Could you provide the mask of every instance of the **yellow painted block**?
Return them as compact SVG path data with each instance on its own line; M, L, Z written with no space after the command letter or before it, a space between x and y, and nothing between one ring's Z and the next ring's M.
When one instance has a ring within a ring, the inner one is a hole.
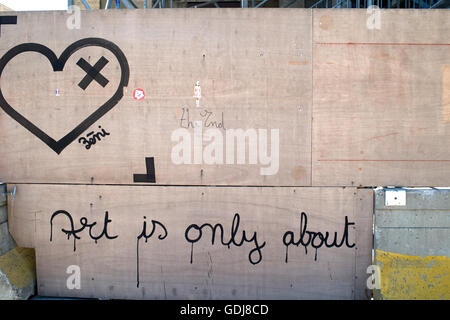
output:
M416 299L425 300L450 300L450 258L443 256L430 256L424 257L404 255L380 250L376 250L376 261L380 269L381 278L380 276L381 295L382 299L391 300L412 300Z
M1 272L5 274L9 280L10 284L19 289L23 288L29 285L32 281L36 279L35 252L32 248L17 247L0 256L0 268Z

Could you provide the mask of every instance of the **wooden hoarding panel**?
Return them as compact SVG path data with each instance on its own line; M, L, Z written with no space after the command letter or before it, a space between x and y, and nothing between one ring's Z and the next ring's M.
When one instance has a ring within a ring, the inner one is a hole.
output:
M2 109L0 113L0 180L14 183L76 183L115 184L154 183L146 176L146 158L154 158L156 184L199 185L310 185L311 133L311 35L311 10L254 10L214 9L172 10L84 11L80 13L80 29L66 27L73 17L65 12L17 13L17 24L3 27L0 46Z
M373 235L373 222L374 200L374 193L373 189L367 189L357 189L355 209L355 216L357 228L356 237L357 246L355 248L356 252L355 263L355 299L360 300L369 299L372 295L371 290L367 287L367 283L369 267L372 263Z
M374 186L378 185L425 186L448 186L450 169L450 150L447 146L450 138L450 126L448 120L448 67L450 63L450 13L446 10L419 11L409 10L380 10L372 12L353 10L316 10L314 14L314 67L313 158L313 185L335 185Z
M364 289L365 279L355 278L357 270L365 269L367 261L358 258L356 251L371 248L367 238L356 234L370 228L367 213L357 211L368 205L357 205L357 188L227 187L178 187L140 186L36 185L18 185L16 215L29 215L34 218L35 243L37 258L38 290L40 295L118 298L182 299L186 298L201 299L351 299ZM68 289L67 280L78 266L80 270L80 289ZM141 237L145 220L147 238ZM328 247L321 241L322 237L326 238ZM215 238L212 233L214 227L216 231Z

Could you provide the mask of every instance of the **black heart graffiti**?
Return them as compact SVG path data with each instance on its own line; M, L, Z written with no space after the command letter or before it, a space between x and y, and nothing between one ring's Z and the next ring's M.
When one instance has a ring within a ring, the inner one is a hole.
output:
M0 60L0 80L3 71L8 62L18 55L25 52L37 52L47 57L51 64L54 72L63 71L65 65L70 56L75 52L84 47L95 46L106 48L116 56L121 68L121 75L120 82L113 96L72 130L59 140L57 141L44 132L14 109L5 99L0 86L0 107L10 116L42 141L58 154L78 137L82 133L114 107L122 99L124 88L128 85L129 77L129 66L126 57L119 47L113 43L107 40L99 38L86 38L76 41L67 47L58 58L53 51L43 45L35 43L26 43L18 45L6 52Z

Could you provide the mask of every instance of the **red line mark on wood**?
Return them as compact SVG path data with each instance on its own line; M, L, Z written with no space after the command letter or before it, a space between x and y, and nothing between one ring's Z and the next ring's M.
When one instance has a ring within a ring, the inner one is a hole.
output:
M386 137L394 135L398 135L400 133L398 132L392 132L394 133L390 133L385 135L376 136L372 137L369 139L367 140L377 139Z
M350 42L346 43L330 42L318 42L314 44L321 45L346 45L350 46L355 45L353 46L359 45L364 46L368 46L372 45L377 46L450 46L450 43L362 43L356 43Z
M308 65L309 63L309 61L299 61L291 60L293 61L288 61L288 64L291 65Z

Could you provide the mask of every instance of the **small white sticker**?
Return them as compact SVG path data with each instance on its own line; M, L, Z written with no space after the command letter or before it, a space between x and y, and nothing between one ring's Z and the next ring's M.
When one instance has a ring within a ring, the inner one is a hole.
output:
M144 100L145 94L144 90L140 89L135 89L133 95L134 99L138 101L142 100L143 98Z
M194 87L194 96L193 96L196 102L196 107L198 107L200 106L201 92L200 82L198 81L197 81Z
M388 206L405 206L406 204L406 191L404 190L386 190L385 193L385 205Z

